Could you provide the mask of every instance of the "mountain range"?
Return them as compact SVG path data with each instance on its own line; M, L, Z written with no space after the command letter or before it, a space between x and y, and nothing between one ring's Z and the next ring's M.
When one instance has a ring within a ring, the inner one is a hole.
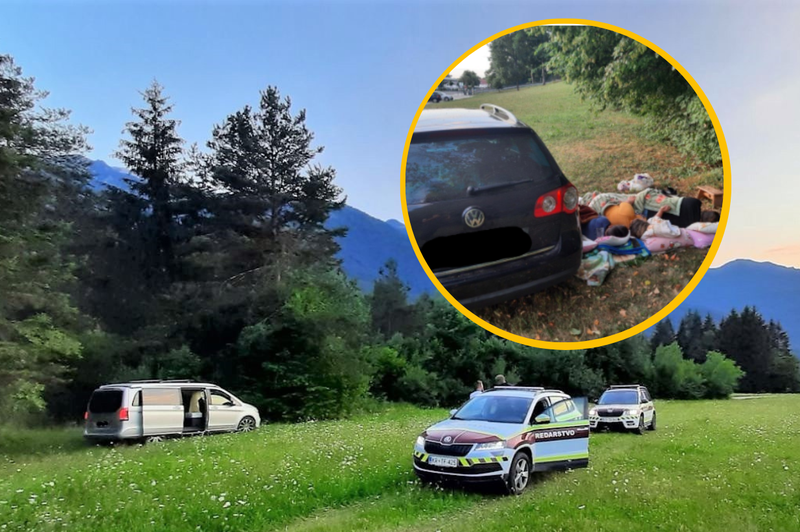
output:
M328 229L347 227L347 235L336 240L341 248L337 256L342 262L342 268L349 277L356 280L362 290L369 292L381 269L390 258L397 262L398 275L409 286L409 295L413 299L426 292L435 293L435 288L420 265L412 248L404 224L394 219L383 221L351 206L346 206L340 210L333 212L326 223ZM135 179L127 170L109 165L102 160L89 161L89 170L92 175L91 187L97 191L105 187L129 188L124 179Z
M746 306L754 306L766 321L772 319L781 323L795 346L800 346L800 269L775 264L768 262L758 262L747 259L737 259L717 268L709 269L699 284L687 298L669 317L676 326L688 311L695 310L703 316L710 314L718 321L734 309L740 310Z

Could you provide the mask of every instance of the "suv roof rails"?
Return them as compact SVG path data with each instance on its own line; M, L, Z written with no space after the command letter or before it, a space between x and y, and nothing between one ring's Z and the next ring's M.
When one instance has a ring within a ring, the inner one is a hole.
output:
M633 388L644 387L638 384L631 384L629 385L612 385L608 387L611 389L631 388Z
M509 111L503 108L493 104L481 104L480 109L487 112L492 116L497 118L509 124L516 125L518 122L517 118Z

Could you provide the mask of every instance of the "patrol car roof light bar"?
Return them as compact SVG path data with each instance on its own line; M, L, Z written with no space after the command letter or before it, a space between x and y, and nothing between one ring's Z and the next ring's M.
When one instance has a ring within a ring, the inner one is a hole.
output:
M133 383L187 383L191 383L195 381L188 379L151 379L149 380L133 380L128 382Z
M641 387L641 385L637 384L631 384L629 385L612 385L608 388L614 389L629 388L634 388Z
M489 113L489 114L498 118L505 122L516 125L518 121L516 117L509 111L503 108L493 104L481 104L480 109Z
M505 386L494 387L487 390L484 393L495 391L513 390L532 391L543 391L546 389L542 387L515 386L509 386L503 385Z

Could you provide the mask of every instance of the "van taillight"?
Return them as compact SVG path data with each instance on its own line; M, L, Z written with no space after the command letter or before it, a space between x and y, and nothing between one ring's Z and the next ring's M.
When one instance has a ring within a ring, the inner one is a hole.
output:
M578 196L577 189L571 185L566 185L542 195L538 199L535 206L534 217L542 217L563 212L568 214L575 212L578 206Z
M128 421L129 419L129 412L127 407L124 407L119 410L119 420L122 421Z

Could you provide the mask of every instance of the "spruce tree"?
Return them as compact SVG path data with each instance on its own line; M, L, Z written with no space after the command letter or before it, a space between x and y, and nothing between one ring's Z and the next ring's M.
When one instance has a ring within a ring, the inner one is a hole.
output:
M125 201L132 217L127 219L145 240L146 246L145 264L151 272L152 286L168 284L175 276L174 240L176 236L175 221L173 215L173 187L179 184L183 170L183 140L177 133L179 121L169 117L174 107L163 93L163 87L156 80L141 94L146 106L132 109L136 120L127 123L124 132L130 137L121 140L119 149L116 155L138 179L127 180L131 194L126 194Z
M703 326L699 314L695 311L689 311L683 318L680 323L676 339L685 357L698 363L703 363L705 360L706 352L703 345Z
M0 420L19 421L31 412L44 410L44 388L61 382L70 366L80 356L81 346L78 336L84 319L73 305L68 293L74 281L74 259L68 252L70 229L63 218L76 191L86 184L85 164L76 155L86 149L86 128L70 125L68 110L41 108L41 102L47 94L36 89L32 78L26 78L11 56L0 54L0 391Z
M400 278L397 272L397 262L393 259L389 259L379 272L379 276L374 283L370 303L372 327L386 338L390 338L396 333L410 333L413 327L414 308L408 303L409 287Z
M669 318L665 318L656 325L650 340L650 345L653 352L660 346L664 345L668 345L674 342L676 337L671 320Z

